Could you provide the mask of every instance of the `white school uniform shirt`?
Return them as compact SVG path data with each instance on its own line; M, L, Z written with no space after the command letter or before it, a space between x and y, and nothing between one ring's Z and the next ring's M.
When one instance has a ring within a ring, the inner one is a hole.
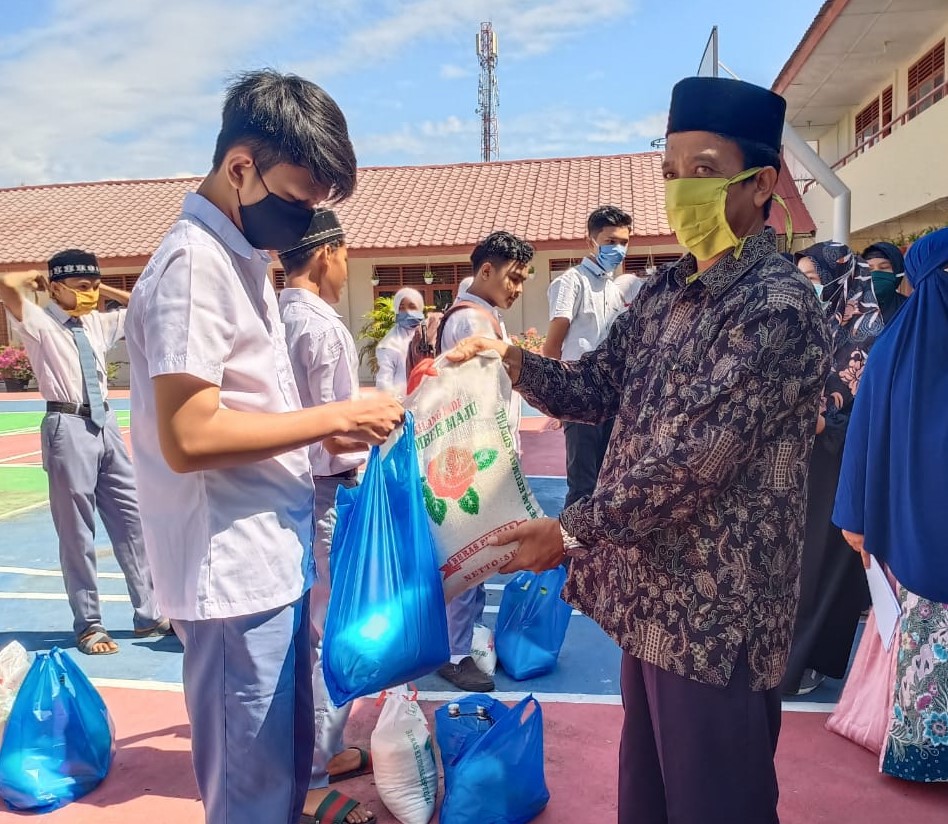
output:
M612 274L605 271L596 261L588 257L576 266L566 271L550 284L548 294L551 321L557 318L564 318L570 321L570 326L563 343L562 361L575 361L587 352L595 350L608 334L614 320L626 308L623 294L613 281Z
M17 321L7 309L7 315L12 329L22 341L37 380L40 393L45 400L79 404L89 403L85 393L78 351L73 332L66 324L74 319L52 301L43 309L26 298L22 302L22 321ZM106 366L106 353L124 337L126 310L122 309L103 313L94 310L78 319L82 326L95 356L97 375L103 399L108 397Z
M441 352L446 352L466 338L474 336L497 339L496 331L484 313L473 308L465 308L454 312L444 321L441 333ZM521 397L516 391L512 391L508 413L509 428L514 440L517 452L522 452L519 432L521 419ZM503 342L510 343L510 339L499 311L485 300L468 292L458 295L455 302L474 303L484 308L487 312L495 317L500 328Z
M269 257L253 248L222 211L198 194L187 194L180 217L165 236L133 289L126 327L131 376L134 464L146 550L163 614L182 620L225 619L283 607L299 599L312 582L314 572L312 555L314 493L307 448L296 449L268 459L234 467L178 474L167 465L159 444L152 379L161 375L188 374L220 387L220 407L244 412L283 413L301 409L274 290L267 276Z
M306 289L286 288L279 295L280 313L286 329L287 347L303 407L312 407L337 401L345 401L359 397L358 357L354 341L338 312L321 297ZM327 477L359 467L367 459L368 451L333 456L320 443L314 443L309 450L313 476Z
M406 394L408 376L407 371L407 356L410 345L415 332L415 328L407 329L395 325L378 344L376 348L376 357L379 367L376 377L376 388L389 392L400 398Z

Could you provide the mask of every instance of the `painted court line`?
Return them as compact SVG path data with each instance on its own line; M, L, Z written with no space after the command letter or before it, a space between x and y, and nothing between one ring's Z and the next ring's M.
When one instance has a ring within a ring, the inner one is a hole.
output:
M54 569L44 569L10 566L0 566L0 574L9 574L24 575L42 577L62 577L62 570ZM97 577L107 579L124 580L124 574L120 572L97 572Z
M31 452L10 456L0 459L0 464L3 464L23 458L41 455L41 451L31 451Z
M48 505L48 499L8 512L4 514L0 514L0 520L8 519L19 515L24 514Z
M66 600L67 596L63 593L23 592L0 592L0 600ZM128 595L100 595L100 600L112 602L130 602ZM498 614L499 606L487 605L484 609L484 614ZM120 573L108 573L109 577L123 578ZM580 616L583 614L576 610L572 610L572 616ZM1 572L16 568L0 568ZM98 577L105 577L106 573L100 573ZM49 571L45 571L40 574L50 575ZM18 574L38 574L36 573L26 572Z
M622 700L621 695L610 694L550 693L500 691L491 693L491 697L504 702L517 702L531 694L541 703L557 703L614 706L621 706ZM103 678L91 678L92 683L97 687L156 691L182 693L184 687L180 682ZM829 714L836 708L836 703L783 702L781 709L785 712L821 713ZM444 703L458 698L457 691L420 691L417 698L421 701ZM364 697L369 699L378 698L379 692Z
M0 600L23 600L46 601L66 601L68 596L64 593L52 593L32 592L22 593L0 592ZM128 596L104 594L99 594L99 600L105 602L123 602L127 603L131 601Z

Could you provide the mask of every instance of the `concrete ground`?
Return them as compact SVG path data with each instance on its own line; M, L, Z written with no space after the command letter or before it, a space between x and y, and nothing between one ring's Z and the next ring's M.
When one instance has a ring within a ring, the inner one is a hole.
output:
M48 816L49 821L104 824L142 820L195 824L204 820L190 769L188 727L181 691L181 651L176 639L134 640L131 631L131 616L124 584L102 528L97 537L104 618L122 648L119 655L91 659L76 652L70 630L71 620L58 570L56 538L45 502L45 481L39 461L37 400L28 396L0 396L0 647L15 638L31 650L42 650L56 644L68 650L101 690L116 724L117 759L107 780L93 794ZM498 697L511 702L532 691L542 703L544 713L546 777L553 798L538 822L615 822L616 765L621 713L618 678L620 654L613 643L586 617L574 613L556 671L528 682L516 682L500 672L497 677ZM840 682L828 682L803 701L786 702L778 762L782 793L781 812L784 824L889 824L892 820L948 821L948 788L913 785L879 776L874 756L824 730L825 719L838 697ZM545 512L556 514L565 496L563 434L530 409L523 428L524 467ZM366 745L378 711L373 700L364 699L355 706L350 727L351 743ZM424 708L432 722L435 707L452 697L449 685L434 675L417 682ZM363 800L385 823L396 821L381 807L370 776L343 784L338 788ZM503 577L491 581L486 622L493 625L502 592ZM128 406L121 396L112 402L120 412ZM14 814L0 812L0 821L16 821Z

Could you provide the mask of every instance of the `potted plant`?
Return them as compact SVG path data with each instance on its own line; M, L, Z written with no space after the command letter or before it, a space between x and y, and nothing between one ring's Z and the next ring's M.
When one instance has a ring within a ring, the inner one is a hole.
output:
M392 297L380 297L376 299L372 310L363 316L365 322L359 331L359 340L363 341L359 351L359 361L361 365L367 362L373 375L378 373L378 362L376 356L376 347L395 324L395 311Z
M6 392L25 391L29 383L35 377L32 367L25 351L22 347L10 346L0 347L0 377L5 382Z

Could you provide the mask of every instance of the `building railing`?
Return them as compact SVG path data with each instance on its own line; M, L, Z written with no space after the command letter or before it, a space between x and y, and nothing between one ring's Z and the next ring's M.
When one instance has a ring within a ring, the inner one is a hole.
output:
M892 132L914 118L924 110L948 97L948 81L934 89L928 94L910 106L897 118L884 126L870 137L859 144L849 153L832 165L834 171L842 168L876 144L892 134ZM807 180L802 188L802 193L806 193L815 184L815 180Z

